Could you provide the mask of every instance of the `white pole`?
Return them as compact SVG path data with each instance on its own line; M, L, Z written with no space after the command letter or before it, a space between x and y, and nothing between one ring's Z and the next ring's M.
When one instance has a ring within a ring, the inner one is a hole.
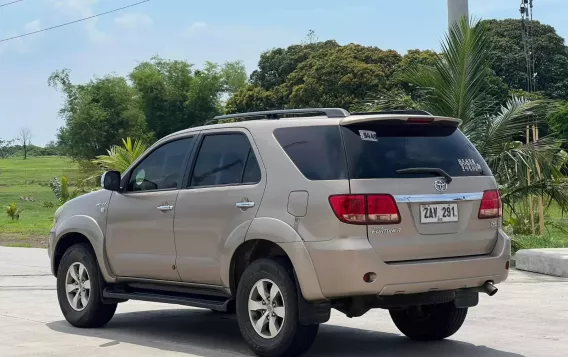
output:
M457 21L461 20L464 17L469 18L468 0L447 0L448 4L448 25L451 26Z

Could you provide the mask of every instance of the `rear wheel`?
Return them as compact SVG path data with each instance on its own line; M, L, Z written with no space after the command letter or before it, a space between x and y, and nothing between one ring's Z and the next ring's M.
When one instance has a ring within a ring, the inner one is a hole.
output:
M103 304L101 295L103 280L93 253L85 245L78 244L71 247L66 251L61 260L57 275L57 292L59 304L62 312L66 320L73 326L87 328L100 327L108 323L113 316L116 310L117 304Z
M440 340L451 336L459 330L465 320L468 308L456 308L453 302L450 303L412 307L401 310L391 310L390 314L393 321L399 330L410 339L422 341Z
M245 270L238 286L236 302L237 318L242 336L255 354L264 357L288 357L297 356L308 350L313 343L318 331L319 325L303 325L299 324L298 305L298 297L291 267L283 260L262 259L254 262Z

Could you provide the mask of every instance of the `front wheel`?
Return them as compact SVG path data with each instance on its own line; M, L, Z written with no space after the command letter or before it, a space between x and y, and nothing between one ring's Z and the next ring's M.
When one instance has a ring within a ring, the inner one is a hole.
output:
M57 274L57 292L59 304L62 312L66 320L73 326L85 328L100 327L108 323L113 316L118 304L102 304L101 287L103 283L93 252L84 245L78 244L70 247L63 256Z
M468 309L455 307L454 302L441 304L411 307L401 310L390 310L390 314L393 321L399 330L405 335L411 339L421 341L441 340L451 336L459 330L465 320Z
M237 317L241 334L252 351L260 357L288 357L297 356L308 350L313 343L318 331L319 325L303 325L299 324L298 305L298 292L294 283L292 269L285 260L261 259L252 263L244 272L237 289L236 307Z

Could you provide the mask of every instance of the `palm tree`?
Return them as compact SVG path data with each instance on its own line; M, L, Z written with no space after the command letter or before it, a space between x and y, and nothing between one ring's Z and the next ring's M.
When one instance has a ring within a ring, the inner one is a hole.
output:
M131 141L133 140L129 137L122 140L124 146L118 146L116 145L107 150L108 155L99 155L93 162L105 170L114 170L122 173L139 157L146 151L147 145L140 140Z
M421 99L411 101L407 95L386 95L371 102L372 109L383 108L398 109L412 107L425 110L435 115L462 119L461 129L484 157L500 185L504 203L514 213L515 205L525 200L530 195L537 195L559 203L562 208L568 207L568 193L560 169L566 160L560 147L561 141L551 136L542 138L533 143L524 143L520 140L526 137L526 128L539 122L550 108L552 102L540 100L532 101L522 98L512 97L502 105L486 94L487 84L487 76L491 74L489 52L490 45L488 33L479 22L470 22L465 18L451 27L442 44L442 52L433 67L418 66L411 69L404 75L406 81L420 89Z

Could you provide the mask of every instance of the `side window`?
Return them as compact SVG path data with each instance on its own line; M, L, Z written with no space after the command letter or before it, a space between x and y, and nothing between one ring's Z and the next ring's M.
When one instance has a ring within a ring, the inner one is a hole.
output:
M245 134L235 133L223 134L209 135L204 137L195 165L190 183L191 187L227 185L245 183L254 183L260 181L260 170L248 139Z
M183 179L183 165L194 138L190 137L168 143L161 146L155 150L139 163L131 173L130 177L127 184L126 191L131 192L170 189L176 189Z
M310 180L332 180L347 179L347 173L346 160L339 130L339 126L333 126L293 127L280 128L274 131L274 135L278 142L292 161L303 175Z
M260 182L261 178L261 173L259 165L254 152L251 147L249 150L248 158L243 172L242 184L252 184Z

